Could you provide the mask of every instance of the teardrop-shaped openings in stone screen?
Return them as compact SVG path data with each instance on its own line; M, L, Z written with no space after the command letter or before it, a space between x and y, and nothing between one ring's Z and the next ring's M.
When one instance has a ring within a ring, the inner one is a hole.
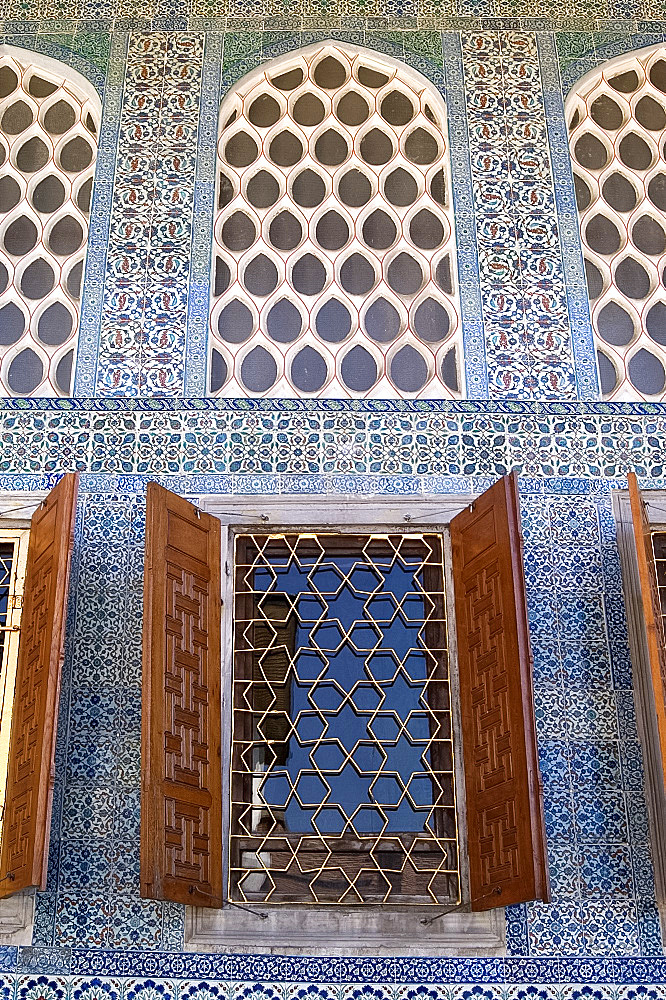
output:
M5 176L0 178L0 212L6 213L12 210L19 202L21 198L21 188L16 179L6 174Z
M283 167L289 167L294 165L299 162L303 155L303 145L300 139L291 132L287 130L283 130L271 139L269 146L269 158L277 165Z
M590 110L591 117L603 130L615 131L622 125L624 116L621 108L617 102L608 94L602 94L593 101Z
M590 301L594 301L600 296L604 289L604 279L599 267L585 257L584 262L588 294Z
M379 297L366 310L364 321L365 330L371 339L380 344L388 344L395 340L401 332L401 322L399 313L393 304L383 297Z
M666 235L662 224L650 215L644 215L634 222L631 232L631 240L640 252L649 256L660 256L666 249Z
M633 170L644 171L652 164L653 154L651 149L648 144L642 137L632 132L625 135L620 141L618 149L620 159L625 166Z
M33 110L26 102L19 100L9 105L5 110L0 121L0 128L7 135L11 136L20 134L30 127L34 119Z
M261 94L251 102L248 112L248 116L251 123L258 128L267 128L275 124L281 116L281 111L279 103L269 94Z
M224 173L220 173L218 187L218 207L223 208L231 202L235 195L234 185L231 179Z
M76 198L76 204L84 215L88 215L90 211L93 182L93 178L89 177L79 188Z
M211 353L210 376L210 391L213 393L219 392L226 383L228 375L228 367L223 355L218 351L213 349Z
M649 78L652 84L662 93L666 94L666 62L664 59L660 59L654 62L649 71Z
M634 339L635 331L634 323L628 312L618 302L610 301L600 311L597 317L597 328L600 336L607 344L617 347L627 346Z
M569 125L569 131L572 132L574 131L580 122L580 110L576 109L570 120Z
M414 203L418 196L418 184L414 177L406 170L402 167L396 167L386 178L384 185L384 193L388 201L397 207L406 207Z
M450 316L442 304L429 296L420 303L414 314L413 321L414 329L418 337L423 341L429 344L437 344L445 340L449 336L451 325Z
M26 254L32 250L37 243L39 234L33 220L25 216L19 216L5 230L3 241L5 250L12 256L18 257Z
M610 396L616 389L619 381L616 367L607 355L603 351L597 350L597 362L599 371L601 392L605 396Z
M51 135L59 136L70 130L76 122L76 114L72 106L64 100L60 100L50 106L46 111L44 115L44 127Z
M0 259L0 295L4 292L8 286L9 282L9 273L6 264Z
M81 294L81 288L83 276L83 261L79 261L70 269L66 281L66 287L69 294L72 298L79 299Z
M53 268L49 262L42 258L37 258L26 267L22 274L20 282L20 290L26 298L34 300L43 298L51 292L55 283L55 277Z
M666 212L666 175L659 173L652 177L648 185L647 193L650 200L659 210Z
M604 182L602 188L602 195L607 204L611 206L616 212L625 213L632 211L636 207L638 197L637 192L633 184L628 179L618 172L613 172Z
M37 74L33 73L30 77L28 85L28 91L31 96L42 99L52 95L58 89L58 85L50 81L46 80Z
M325 265L311 253L306 253L295 262L292 271L292 282L296 291L308 297L318 294L323 290L327 278Z
M315 235L317 243L327 251L337 251L346 245L350 237L350 231L347 221L336 211L332 209L321 216L316 225Z
M290 368L290 380L299 391L308 394L314 394L323 388L328 376L328 369L324 357L310 345L306 344L293 358Z
M33 136L27 139L19 149L16 158L17 169L22 173L27 174L36 172L44 167L50 158L50 152L48 147L44 141L38 136Z
M313 127L319 124L324 120L326 113L326 109L321 99L314 94L310 93L303 93L295 102L293 108L293 117L297 123L308 128Z
M376 273L370 261L359 253L354 253L345 260L340 270L340 282L344 290L351 295L365 295L371 290L376 281Z
M365 174L356 168L351 168L342 176L338 184L338 193L342 202L349 207L354 208L359 208L366 204L372 196L372 184Z
M440 366L440 372L442 380L447 387L455 394L459 391L460 385L459 370L457 356L457 349L454 347L446 352Z
M237 116L220 138L218 184L226 170L229 188L219 199L215 238L220 246L213 272L213 334L231 347L238 360L218 390L239 386L249 393L272 393L241 376L241 366L257 346L286 358L275 385L285 377L294 393L364 395L382 382L389 395L419 393L420 389L400 389L377 352L400 351L410 337L435 345L450 337L455 360L459 325L437 296L454 294L450 253L442 252L451 236L447 165L442 157L444 112L439 113L436 95L423 104L423 87L393 68L385 73L331 43L289 58L300 61L267 77L257 72L228 97ZM414 349L423 386L432 375L444 396L450 395L456 380L445 381L439 366ZM234 234L239 212L252 217L254 240ZM432 294L410 306L428 279ZM382 275L391 293L372 292L382 281ZM250 147L233 150L245 134ZM368 337L368 348L348 339ZM238 254L237 273L227 253ZM244 166L251 166L252 174L243 176ZM314 335L322 350L309 341ZM384 197L385 206L371 200ZM227 309L234 302L235 315Z
M242 382L250 393L261 394L270 390L277 380L277 364L272 354L261 345L255 347L246 354L241 364L240 373Z
M243 277L243 282L247 291L252 295L260 297L266 297L272 293L277 286L279 277L278 270L275 264L266 254L260 253L246 265Z
M10 302L0 307L0 346L9 346L19 341L26 328L27 322L23 312L15 303Z
M297 204L304 208L310 208L317 207L324 199L326 195L326 185L323 179L310 168L307 168L295 177L292 188L292 197Z
M336 115L340 121L349 126L355 127L360 125L366 121L370 114L370 108L368 103L364 97L357 93L352 91L344 95L338 102L336 108Z
M314 73L314 80L317 85L323 89L328 90L338 89L346 82L347 76L347 71L340 61L333 56L329 55L325 57L316 65Z
M61 149L59 158L62 169L70 173L78 173L82 171L90 165L94 155L92 147L89 141L82 137L77 136L68 141Z
M377 362L371 353L361 345L357 344L350 349L344 356L341 363L341 375L343 383L352 391L358 393L368 392L376 383L378 376Z
M659 358L645 348L641 348L629 359L628 372L631 382L640 393L646 396L657 395L664 390L666 382L666 373L663 365Z
M324 131L317 139L315 143L314 151L316 159L321 163L327 166L337 166L345 161L349 155L349 146L346 139L335 129L331 128Z
M242 344L250 337L254 329L254 319L251 311L246 304L236 299L232 299L220 312L217 325L219 335L222 340L230 344Z
M661 167L666 121L666 54L663 46L617 59L619 71L608 65L587 76L572 96L582 117L571 144L573 160L580 165L581 180L590 188L590 198L577 196L585 249L585 265L594 331L599 345L598 356L603 395L616 399L659 398L666 394L666 386L660 388L666 361L666 345L652 337L648 317L653 316L652 329L659 329L660 302L654 301L659 279L666 275L663 260L666 249L666 172Z
M28 396L33 394L44 378L44 367L41 359L32 348L23 348L14 358L10 364L7 373L7 382L10 389L16 396Z
M269 228L269 240L272 246L281 251L287 252L296 248L301 242L303 235L303 231L301 223L292 212L285 210L276 215L271 222Z
M46 345L59 346L69 338L74 328L74 321L71 313L63 303L57 301L49 306L40 316L38 321L37 334L40 341Z
M381 166L388 162L394 155L394 146L390 137L384 132L378 128L372 128L362 138L359 147L360 155L365 162L373 166Z
M422 390L428 379L428 366L424 357L410 344L406 344L393 355L390 364L390 378L399 390L407 394L414 394Z
M394 244L398 235L398 230L396 224L389 214L382 209L377 208L364 220L362 228L362 239L371 249L386 250Z
M420 264L409 254L401 251L390 263L387 270L387 280L391 289L400 295L413 296L419 291L423 283L423 272Z
M666 126L666 111L663 104L659 102L647 94L639 100L634 109L634 116L639 123L646 129L650 131L662 131Z
M643 264L633 257L627 257L617 265L614 276L616 285L622 293L631 299L641 299L646 298L650 291L651 282L648 274Z
M229 266L225 260L217 256L215 261L214 282L214 288L213 293L216 298L224 293L229 286L231 278L231 274Z
M17 90L19 82L18 76L10 66L2 66L0 69L0 100L9 96Z
M603 215L599 214L592 217L585 227L585 239L590 248L601 255L612 255L618 250L622 242L620 233L614 222Z
M266 317L266 327L269 337L277 343L286 344L291 343L300 337L303 326L303 320L301 314L296 306L286 298L282 298L271 307Z
M347 307L337 299L333 298L323 304L319 309L316 316L315 327L318 336L324 341L335 344L343 342L350 333L352 322L351 316Z
M592 193L588 184L576 174L574 174L574 184L576 203L579 211L582 211L590 205L592 200Z
M68 256L74 253L82 246L84 239L83 228L78 220L70 216L65 216L58 220L51 230L48 239L48 247L56 256Z
M71 395L72 389L72 382L74 353L73 349L64 354L57 363L55 374L55 379L56 385L61 394L66 396Z
M626 94L631 94L638 88L639 84L638 74L633 69L613 76L608 81L610 86L619 93Z
M608 163L609 155L605 145L598 137L590 133L585 133L576 140L574 147L574 156L580 166L594 171L602 169Z
M256 224L245 212L237 211L224 222L222 229L222 239L226 248L234 252L240 252L249 248L255 241L257 234Z
M656 302L650 308L645 318L645 327L649 336L654 342L663 347L666 347L666 303L662 302Z
M277 179L265 169L261 169L249 180L246 191L248 200L252 206L258 209L265 209L273 206L277 201L280 195L280 185Z
M440 246L444 239L444 228L439 218L429 209L422 209L412 217L409 227L409 233L412 243L421 250L432 250Z
M48 175L37 184L33 190L31 202L34 208L40 213L45 214L49 214L57 210L64 203L66 195L65 187L61 179L53 175Z
M403 126L409 123L415 115L415 110L413 102L401 91L396 89L388 92L382 99L380 105L380 112L385 121L394 126Z

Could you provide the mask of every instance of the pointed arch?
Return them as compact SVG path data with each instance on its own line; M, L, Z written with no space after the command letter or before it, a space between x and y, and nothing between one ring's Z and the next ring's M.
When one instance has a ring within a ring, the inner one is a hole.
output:
M79 73L53 58L9 45L0 45L0 396L69 396L71 392L80 315L80 308L94 170L102 104L92 84Z
M605 399L663 401L666 397L666 45L656 45L611 59L583 77L571 91L565 106L583 251L602 392Z
M242 78L223 100L220 111L209 350L209 391L214 395L455 398L462 395L462 349L445 104L437 89L419 73L393 58L347 44L332 42L310 46L275 59Z

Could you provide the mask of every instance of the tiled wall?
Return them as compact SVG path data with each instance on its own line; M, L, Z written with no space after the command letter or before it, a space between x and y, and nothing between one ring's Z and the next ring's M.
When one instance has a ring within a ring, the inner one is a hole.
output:
M80 6L7 0L0 37L67 59L104 91L104 106L74 401L10 402L1 410L0 490L49 486L65 469L83 470L59 737L48 891L38 897L34 949L0 949L6 1000L154 1000L264 997L268 1000L448 1000L578 996L634 1000L666 981L651 875L641 768L610 494L633 466L648 484L664 487L665 407L595 403L598 394L563 114L564 88L604 58L663 38L666 14L651 0L550 5L502 0L386 0L290 3L198 0L176 12L163 0L105 0ZM449 960L292 960L278 957L183 955L183 908L139 899L138 870L141 585L144 488L150 477L181 493L440 494L481 489L513 467L520 471L539 731L554 902L509 908L507 959ZM460 403L204 402L208 286L217 108L221 94L246 72L287 49L332 37L387 52L422 72L444 92L448 110L469 400Z

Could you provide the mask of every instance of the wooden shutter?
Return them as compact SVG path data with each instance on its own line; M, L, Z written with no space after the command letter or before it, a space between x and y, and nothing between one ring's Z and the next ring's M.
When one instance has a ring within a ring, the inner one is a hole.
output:
M78 479L78 474L66 474L47 496L33 516L30 529L14 699L0 861L0 896L4 897L29 887L46 888L47 870L61 669L63 656L69 579Z
M144 897L215 907L222 906L221 698L220 607L220 521L152 482L148 484L144 587L141 837L141 890Z
M662 613L655 567L650 527L646 509L638 487L636 474L630 471L627 476L638 567L640 589L646 632L648 655L661 753L663 779L666 788L666 652L662 620Z
M499 481L451 521L451 532L466 795L471 907L475 911L535 899L549 900L549 893L542 794L538 764L524 578L517 479L513 473Z

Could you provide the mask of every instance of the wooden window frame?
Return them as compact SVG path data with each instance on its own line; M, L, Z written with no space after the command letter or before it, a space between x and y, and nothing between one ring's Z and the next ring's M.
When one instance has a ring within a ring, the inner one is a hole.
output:
M0 899L0 945L9 945L30 946L32 942L35 910L35 890L22 890L11 896ZM29 533L32 516L47 495L48 490L19 492L11 491L3 492L0 496L0 536L5 532L24 532Z
M191 906L186 911L186 950L235 950L249 946L255 951L351 954L373 954L381 944L382 951L395 954L474 954L499 955L505 954L505 922L503 906L474 914L460 907L430 923L424 923L441 911L435 906L305 906L299 904L274 907L257 904L252 908L266 914L266 920L232 905L219 909ZM234 535L250 532L308 530L325 530L352 534L385 530L436 533L443 536L452 705L454 744L461 746L451 553L448 525L451 519L475 500L474 495L389 498L320 497L315 503L301 496L272 497L199 495L186 498L222 523L222 733L229 734L232 715L231 670L224 667L232 662L233 620L233 567ZM461 842L460 862L463 905L469 901L466 842L464 778L460 751L456 756L456 807ZM223 795L223 880L228 885L229 798ZM229 774L231 747L228 734L222 743L222 774Z
M635 707L638 733L643 752L645 772L645 789L649 820L651 850L655 876L655 897L660 917L662 936L666 939L666 766L662 764L659 728L654 700L653 682L636 546L643 541L635 538L630 497L628 490L616 490L612 495L622 575L631 659L633 670ZM656 531L666 531L666 490L640 490L640 495L646 506L646 513L650 528Z

